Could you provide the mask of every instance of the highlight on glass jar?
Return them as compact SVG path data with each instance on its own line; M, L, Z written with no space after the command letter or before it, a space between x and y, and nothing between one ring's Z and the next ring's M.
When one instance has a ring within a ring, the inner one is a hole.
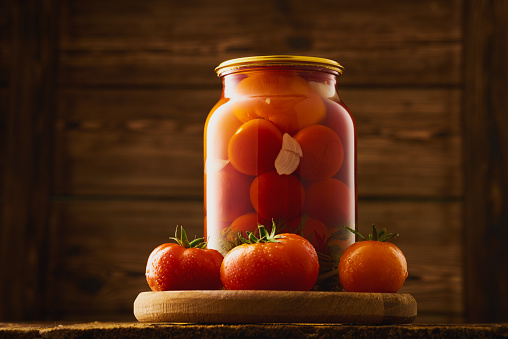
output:
M215 71L222 80L223 88L221 97L211 111L206 121L204 134L205 234L209 247L226 253L239 242L239 235L246 236L247 231L256 232L259 224L270 227L274 222L279 233L288 232L300 234L312 243L320 257L320 275L315 290L334 290L340 288L336 271L340 255L354 240L353 234L344 227L355 228L357 221L356 174L356 134L354 121L347 107L340 99L336 89L337 78L342 74L344 68L333 60L313 57L276 55L234 59L221 63Z

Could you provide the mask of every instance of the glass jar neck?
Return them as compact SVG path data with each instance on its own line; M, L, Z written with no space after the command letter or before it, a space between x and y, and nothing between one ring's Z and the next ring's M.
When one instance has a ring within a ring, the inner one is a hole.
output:
M221 76L223 85L223 89L222 94L223 98L229 98L245 96L257 96L264 97L294 95L302 95L295 84L304 81L319 94L324 97L330 98L336 95L336 87L338 74L310 69L303 68L287 67L283 68L277 67L258 67L253 69L245 69L241 70ZM241 90L237 90L240 82L249 77L253 78L258 77L263 77L264 81L254 82L248 93ZM277 93L266 90L267 84L277 86L286 86L287 88ZM291 81L291 79L298 79L298 81ZM293 89L296 93L290 93Z

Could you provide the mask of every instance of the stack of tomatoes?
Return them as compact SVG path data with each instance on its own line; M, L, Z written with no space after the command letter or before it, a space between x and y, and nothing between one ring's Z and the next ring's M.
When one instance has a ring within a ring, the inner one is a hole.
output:
M224 253L229 249L220 246L222 238L228 239L239 232L256 231L258 224L266 225L274 221L287 232L297 232L309 239L319 252L324 252L330 234L338 229L355 223L354 160L354 125L348 111L337 97L333 75L323 73L322 79L314 74L312 79L305 79L306 75L288 71L265 70L261 72L253 71L230 76L235 89L225 94L208 117L205 138L206 219L205 234L210 247L218 249ZM291 139L299 148L298 159L291 173L281 174L275 163L283 147L285 138Z

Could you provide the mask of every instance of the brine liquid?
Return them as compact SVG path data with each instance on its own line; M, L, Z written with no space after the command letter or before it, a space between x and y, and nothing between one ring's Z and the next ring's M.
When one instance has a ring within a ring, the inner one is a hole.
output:
M266 226L269 231L274 223L278 233L290 232L304 236L313 244L319 254L322 274L335 269L341 254L354 240L354 235L344 227L355 228L357 211L355 184L355 126L349 112L336 93L334 76L312 72L297 72L284 70L256 71L226 76L223 96L208 117L205 130L205 235L209 247L225 253L239 242L239 236L247 236L247 231L256 232L259 224Z

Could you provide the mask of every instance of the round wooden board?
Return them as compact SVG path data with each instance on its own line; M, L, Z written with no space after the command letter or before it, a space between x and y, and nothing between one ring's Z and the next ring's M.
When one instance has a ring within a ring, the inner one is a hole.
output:
M162 322L223 324L240 323L337 323L360 324L406 324L411 323L415 320L417 313L417 302L410 294L388 293L313 292L287 291L241 291L237 290L201 291L184 291L141 292L134 302L134 314L139 322Z

